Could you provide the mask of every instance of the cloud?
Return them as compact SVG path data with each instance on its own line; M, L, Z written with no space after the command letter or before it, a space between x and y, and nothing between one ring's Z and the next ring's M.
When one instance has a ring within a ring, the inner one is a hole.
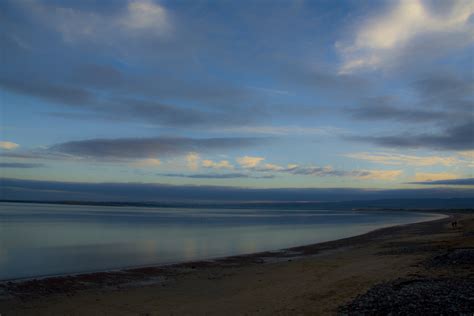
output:
M457 154L463 157L472 160L470 161L474 161L474 150L469 150L471 151L461 151L457 152Z
M44 164L36 163L15 163L17 162L12 163L4 162L0 162L0 168L14 168L27 169L44 167L45 166Z
M409 184L413 184L432 185L451 185L470 186L474 186L474 178L465 178L461 179L454 179L440 180L424 182L412 182Z
M253 168L254 170L263 172L274 171L279 172L284 171L288 171L294 168L298 167L298 165L294 164L290 164L286 167L285 167L270 163L265 163L264 165Z
M191 152L186 155L186 160L187 166L189 169L194 171L198 169L199 167L199 162L200 158L199 154L198 154L194 152Z
M159 159L153 158L149 158L147 159L143 159L136 161L132 163L132 166L141 168L156 167L160 166L161 165L161 161Z
M474 95L474 79L471 73L464 77L459 74L440 70L436 71L432 71L417 80L412 84L419 96L432 102L439 102L444 103L448 102L452 104L454 100L457 100L457 107L467 108L468 102L466 99ZM472 98L469 104L472 105Z
M276 164L268 163L262 164L261 162L265 159L262 157L254 157L244 156L236 159L241 166L244 169L259 173L284 173L293 175L304 176L329 177L351 177L366 180L394 180L402 174L402 170L352 170L348 171L335 169L330 166L321 167L317 166L301 166L297 164L289 164L286 166L281 166Z
M259 163L265 159L264 157L260 157L244 156L245 157L240 157L236 159L240 166L244 168L252 168L256 167Z
M345 137L349 140L369 142L378 145L386 147L415 148L426 148L438 150L457 150L461 151L466 150L472 150L474 147L474 121L471 121L447 128L440 133L432 134L408 134L408 133L390 136L355 136Z
M109 107L100 108L96 110L102 112L105 110L104 114L111 118L123 119L127 120L136 119L159 125L177 126L188 126L208 124L210 125L214 124L218 125L221 121L229 123L229 119L223 114L214 112L206 113L199 110L173 105L164 104L153 101L140 100L124 98L125 99L110 101L114 108L114 113L108 113Z
M402 123L436 123L430 126L424 125L419 133L407 132L397 135L380 135L364 137L342 135L343 138L370 142L387 147L425 148L439 150L468 150L474 147L472 114L474 90L474 82L469 74L463 77L462 72L455 74L439 69L422 75L416 75L417 79L410 84L410 96L415 97L409 102L400 96L382 96L367 98L360 102L360 106L347 109L353 118L372 122L377 121L386 121L390 120Z
M230 38L238 28L226 29L223 24L213 18L202 19L201 5L190 6L189 11L170 3L143 0L139 1L97 2L93 1L79 2L11 1L5 2L4 17L8 28L0 45L16 47L5 50L6 64L0 84L4 90L23 96L35 97L47 101L41 108L42 114L47 113L69 119L122 121L128 123L144 122L162 127L191 129L196 126L219 132L217 128L246 126L259 128L260 124L271 122L274 117L302 116L315 115L320 112L320 108L313 105L276 104L269 98L266 90L249 88L253 83L244 84L230 78L215 75L208 67L220 67L229 60L234 60L233 65L244 66L238 59L247 51L228 49L236 43ZM358 84L362 81L334 75L329 71L320 71L312 69L310 76L324 91L334 85L333 92ZM278 134L294 133L302 134L319 132L309 128L290 131L286 128L268 132ZM34 49L29 50L18 47L14 38L19 38ZM272 18L271 24L278 26L282 23ZM257 18L253 27L259 28L261 20ZM239 14L247 14L243 5ZM214 37L205 36L210 32L216 32ZM62 105L68 106L60 109L51 108Z
M248 117L236 110L207 109L206 110L167 104L155 101L130 97L100 97L94 92L95 88L103 89L105 85L113 85L106 87L113 91L123 86L130 88L129 79L115 79L120 81L112 84L115 78L112 69L89 70L92 74L77 79L80 84L83 80L92 85L91 90L73 82L68 84L51 82L47 80L30 78L24 79L0 78L0 87L9 91L42 99L60 105L65 105L82 111L78 113L62 112L51 112L51 115L77 119L99 119L120 121L121 120L130 121L134 120L147 122L158 125L171 126L231 126L249 122ZM158 89L150 87L153 93L138 87L136 91L146 97L152 97L156 94L155 98L179 95L181 97L193 99L200 98L208 100L218 96L212 92L207 93L202 91L189 91L184 84L177 92L162 87L172 85L169 81L159 86L163 93L157 93ZM153 82L157 82L156 78L149 78ZM209 87L200 87L205 89Z
M48 151L75 156L75 157L101 159L141 159L154 158L164 156L174 156L188 153L188 162L192 164L197 163L199 158L195 152L201 151L208 152L217 150L234 149L260 144L265 139L253 138L190 138L157 137L153 138L128 138L106 139L93 139L77 141L72 141L54 145L49 147Z
M474 190L470 188L463 189L459 188L454 189L444 188L387 190L381 189L333 188L285 188L267 189L247 188L223 186L173 185L150 183L99 183L29 180L5 178L0 178L2 199L35 200L64 200L97 201L187 201L191 202L198 201L312 201L319 202L326 201L345 201L379 199L395 199L400 204L400 199L409 198L419 200L425 198L437 199L444 198L474 198ZM463 181L473 183L471 178Z
M44 24L61 33L65 42L86 41L102 41L110 44L113 39L118 37L123 39L126 38L132 39L135 34L139 34L146 35L150 38L157 37L168 37L173 30L173 24L166 8L159 4L150 0L130 0L125 7L121 7L106 11L92 11L80 6L63 6L56 3L43 3L35 1L26 1L23 5L26 10L31 13Z
M321 167L303 167L295 166L292 168L284 171L292 174L299 175L324 176L347 177L351 177L360 179L365 180L394 180L402 174L402 170L353 170L349 171L333 169L331 166Z
M30 150L1 152L0 157L14 158L27 159L37 159L58 160L63 160L80 159L80 157L76 157L68 154L48 151L48 149L36 149Z
M426 122L455 119L458 118L462 118L462 114L443 111L439 111L431 109L426 110L424 109L417 109L413 106L407 107L408 106L402 107L393 105L398 101L396 98L388 96L381 97L376 97L365 99L359 107L347 109L351 113L354 118L366 120L370 121L375 120L391 120L416 123L421 122Z
M6 28L5 34L0 34L0 43L6 66L0 76L0 88L11 93L38 98L49 102L42 107L46 113L71 119L118 120L129 122L139 121L167 127L182 127L203 126L207 128L248 124L265 119L268 113L262 114L262 94L241 85L209 75L207 68L196 67L196 35L201 36L200 29L186 31L186 18L179 30L185 34L175 35L174 16L165 5L157 1L120 1L112 3L78 2L44 2L34 1L2 2ZM17 37L23 38L32 49L23 49L14 44ZM58 111L50 106L68 106ZM58 31L66 43L58 39ZM247 115L249 111L255 112L253 116Z
M351 177L366 180L393 180L402 174L402 170L352 170L348 171L344 170L337 170L330 166L321 167L317 166L301 166L297 164L289 164L286 166L282 166L274 164L268 163L262 165L261 161L265 160L262 157L250 157L253 158L262 158L258 160L253 160L253 166L242 164L242 167L255 172L264 172L285 173L293 175L305 176L328 177Z
M159 102L127 97L119 97L102 99L88 89L77 85L59 84L45 80L24 79L20 80L0 77L0 86L15 93L27 95L35 97L58 104L76 108L83 112L77 113L55 113L53 114L77 119L82 117L86 119L95 118L110 120L139 120L162 125L211 125L232 125L240 121L239 116L233 116L217 111L205 111L173 105L164 104ZM112 81L113 79L104 77L113 75L102 74L81 79L102 88L104 81ZM112 71L103 69L95 71L103 72Z
M304 166L292 165L292 167L281 171L286 172L288 172L295 175L300 175L323 176L344 176L349 174L345 171L339 170L335 170L330 166L323 167L311 166Z
M201 164L202 164L203 167L217 169L232 169L235 167L227 160L223 160L216 162L215 162L211 160L203 160Z
M401 170L363 170L359 171L353 171L353 177L370 180L385 180L389 181L394 180L402 175L403 171Z
M38 97L47 100L64 104L79 106L88 106L93 100L93 95L85 89L69 86L62 84L57 84L42 80L38 80L32 81L31 78L27 80L18 80L10 78L0 78L0 86L13 92Z
M184 174L170 173L166 173L164 174L157 174L158 176L173 177L185 178L202 179L228 179L243 178L266 179L270 179L275 177L273 175L255 176L243 173L234 173L212 174Z
M391 67L396 60L407 55L407 51L416 49L416 45L438 44L443 50L443 42L452 46L464 46L472 43L474 36L471 19L474 9L470 0L450 1L451 7L445 6L443 12L436 12L435 8L429 6L427 1L417 0L402 0L392 4L391 8L377 16L370 17L358 28L354 39L350 43L337 42L336 46L341 54L343 62L339 69L340 73L345 74L360 70L368 69L370 70ZM437 54L436 50L424 50L425 58L429 59L430 55ZM452 43L452 38L458 39L456 43Z
M3 153L3 156L11 158L65 160L80 160L89 159L101 161L125 162L134 167L146 168L160 166L162 161L155 157L176 156L184 155L187 168L194 171L201 167L218 170L241 170L245 172L247 178L265 178L274 177L274 174L286 174L302 176L333 177L351 177L366 180L372 179L377 180L385 179L392 180L402 173L398 170L341 170L335 169L330 166L321 167L317 166L303 166L293 163L282 165L271 163L263 163L266 158L255 156L242 156L235 159L239 166L235 166L228 160L215 161L208 159L202 159L198 151L208 153L214 151L226 149L239 149L243 147L259 144L260 138L209 138L205 139L156 137L156 138L95 139L79 141L73 141L54 145L44 149L39 149L28 152ZM195 177L206 178L206 175L198 175ZM358 158L368 158L359 154ZM193 178L185 173L184 177ZM261 173L267 173L263 176L257 175Z
M295 63L283 65L279 67L281 80L285 83L285 86L294 86L298 88L305 87L311 89L312 92L316 91L320 94L336 96L340 97L342 96L358 94L365 90L368 86L368 81L364 78L359 77L348 73L335 73L334 70L317 64L305 62ZM343 89L344 94L340 94Z
M431 71L414 81L412 85L416 96L420 98L420 105L432 111L437 107L445 109L447 115L446 122L454 119L459 120L465 117L472 116L472 110L474 107L474 78L471 71L463 74L464 71L457 72L437 70L438 71Z
M369 161L374 163L378 163L386 165L402 165L425 166L441 165L446 166L452 166L460 164L469 164L469 161L463 160L453 156L419 156L407 155L392 153L375 153L361 152L359 153L355 153L345 154L344 156L350 158Z
M159 34L166 34L171 31L172 26L168 12L164 7L150 0L131 0L128 5L128 12L119 21L120 24L129 29L136 30L140 30L157 32Z
M173 127L177 126L184 127L204 126L208 129L219 127L239 126L260 121L272 113L273 109L248 105L250 99L252 103L260 102L257 96L248 94L244 89L221 82L210 82L202 81L192 84L185 78L174 78L158 74L150 75L145 74L138 77L131 77L111 66L85 64L77 67L73 73L66 78L49 78L39 66L29 67L27 75L21 76L17 73L7 76L0 76L0 88L16 94L37 98L50 102L56 106L63 106L61 110L47 111L52 115L72 119L95 119L132 122L136 121L150 123L154 125ZM255 115L250 117L246 114L251 110ZM168 101L159 101L173 99L172 104ZM189 100L194 105L190 107ZM187 105L182 105L184 100Z
M345 130L341 128L328 126L318 127L287 126L265 126L260 125L258 126L242 126L228 127L218 128L217 131L222 132L242 133L249 134L284 135L312 135L329 136L334 135L341 134L345 132Z
M240 178L247 178L264 179L273 178L279 174L286 174L300 176L331 177L350 177L365 180L384 180L391 181L397 178L402 174L402 170L339 170L335 169L330 166L321 167L315 166L301 166L297 164L290 164L283 166L271 163L262 163L265 159L262 157L247 156L235 158L239 165L236 169L228 160L215 161L207 159L202 160L199 154L192 152L186 156L187 165L188 169L195 171L201 166L209 169L222 170L234 170L242 172L224 173L208 173L198 174L176 173L162 173L157 175L171 177L213 179Z
M459 178L459 175L453 173L445 172L436 173L422 172L418 172L416 173L415 174L415 181L418 182L438 181L439 180L447 180Z
M19 147L19 144L13 143L14 142L4 141L0 141L0 149L9 150L13 150Z

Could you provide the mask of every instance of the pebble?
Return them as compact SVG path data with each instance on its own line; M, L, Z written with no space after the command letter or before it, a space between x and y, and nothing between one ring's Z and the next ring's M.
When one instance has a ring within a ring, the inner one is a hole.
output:
M454 265L454 266L461 265L474 265L474 248L459 248L453 250L449 252L432 258L428 260L427 265L431 267L438 267Z
M426 278L417 280L401 279L376 285L364 294L359 296L352 302L339 308L339 315L448 315L473 315L474 311L474 300L471 299L474 295L474 279L438 278Z

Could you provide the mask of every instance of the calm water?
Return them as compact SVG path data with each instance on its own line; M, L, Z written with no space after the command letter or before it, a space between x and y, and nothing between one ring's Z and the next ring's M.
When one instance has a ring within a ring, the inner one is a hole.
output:
M380 227L426 220L437 217L436 215L407 213L385 213L319 210L315 211L300 210L202 209L79 206L36 204L0 203L0 280L59 274L102 270L126 267L168 263L279 249L300 245L337 239L363 233Z

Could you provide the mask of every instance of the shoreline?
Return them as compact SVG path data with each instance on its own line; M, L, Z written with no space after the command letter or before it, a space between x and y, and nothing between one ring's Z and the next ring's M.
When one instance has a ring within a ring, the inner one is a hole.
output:
M196 260L181 261L159 264L151 264L132 266L128 266L117 268L86 271L78 272L53 274L7 279L0 279L0 291L1 289L1 285L9 282L18 283L40 280L63 278L72 278L91 275L102 274L113 274L143 269L147 269L162 268L161 269L178 267L183 265L186 266L190 264L200 264L204 263L226 261L229 259L238 258L263 256L267 258L273 257L278 258L287 258L288 256L283 254L293 252L293 251L325 244L347 240L348 241L353 238L362 237L367 234L370 234L378 231L401 226L419 224L446 219L453 216L449 214L440 212L435 213L416 210L405 210L408 212L413 212L433 216L438 216L439 218L417 221L411 223L390 225L373 229L364 233L332 240L312 243L285 248L248 253L198 259ZM0 293L0 300L1 298L1 291Z
M401 278L401 284L414 284L419 280L435 280L456 280L463 277L464 284L474 282L474 269L472 265L444 265L442 257L459 250L474 251L474 213L445 212L446 218L380 228L361 235L314 244L289 248L282 251L273 251L220 258L215 260L187 262L168 266L135 268L119 271L94 273L74 276L65 276L18 282L8 282L0 284L0 313L28 315L55 315L64 314L87 315L111 314L118 315L221 315L225 313L232 315L281 315L306 314L330 315L337 314L341 307L351 302L378 285ZM450 224L453 219L459 222L460 229L452 229ZM432 265L437 260L443 264Z

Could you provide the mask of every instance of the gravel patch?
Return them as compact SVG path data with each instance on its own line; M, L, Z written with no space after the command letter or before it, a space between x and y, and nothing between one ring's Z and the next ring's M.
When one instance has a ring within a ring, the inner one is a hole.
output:
M402 279L376 285L364 294L359 296L350 303L339 308L338 314L341 315L473 315L474 311L474 279L441 279L416 279L412 280Z
M474 266L474 248L457 248L459 249L454 249L445 254L439 255L432 258L428 260L427 265L430 267L437 267L454 266L467 265Z

